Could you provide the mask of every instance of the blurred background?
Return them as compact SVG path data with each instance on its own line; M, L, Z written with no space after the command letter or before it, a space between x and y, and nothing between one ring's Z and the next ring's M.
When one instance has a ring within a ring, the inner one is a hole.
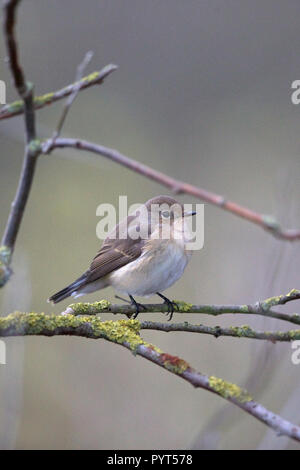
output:
M77 67L87 50L93 49L94 57L86 72L97 70L108 63L118 63L119 69L100 86L81 92L74 103L63 130L63 136L79 137L112 147L137 160L179 179L206 188L262 213L274 214L285 227L299 228L300 166L300 107L291 103L291 83L299 78L299 47L300 5L297 0L226 0L162 0L45 1L23 0L19 11L17 32L22 64L38 95L58 89L74 81ZM295 443L270 431L258 421L209 393L195 389L162 369L109 342L66 337L50 338L7 338L7 366L0 366L0 448L7 449L143 449L260 449L298 448ZM1 316L13 311L60 312L69 304L68 299L54 308L45 302L49 296L73 280L84 271L100 246L96 233L96 207L103 202L117 204L119 195L128 195L129 205L160 194L171 194L157 184L95 155L62 149L40 159L13 260L14 277L0 292ZM257 227L217 208L205 205L205 246L195 253L182 279L166 293L170 297L196 303L251 303L299 287L300 244L279 241ZM300 366L291 365L291 344L275 344L246 339L218 338L188 333L168 333L145 331L142 336L164 350L184 358L198 370L245 386L255 398L273 411L299 424ZM4 228L19 177L23 154L23 121L20 117L0 122L1 155L0 186L1 190L0 227ZM283 322L258 317L186 315L186 320L211 325L249 325L259 330L288 329ZM61 114L63 103L59 102L37 112L39 136L51 136ZM6 64L4 45L0 42L0 78L8 83L7 102L16 99ZM103 297L116 302L113 290L107 290L82 299L92 301ZM141 314L140 318L163 320L161 314ZM285 312L300 311L300 306L295 303L284 308ZM185 196L179 198L183 202L201 202ZM183 319L175 313L173 321Z

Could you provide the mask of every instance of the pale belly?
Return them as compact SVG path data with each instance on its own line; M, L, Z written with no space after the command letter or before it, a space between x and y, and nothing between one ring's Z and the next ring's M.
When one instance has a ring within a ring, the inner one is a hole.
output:
M109 283L119 292L126 294L142 296L147 296L163 291L175 283L181 277L190 257L184 250L183 247L174 242L175 243L160 244L159 248L147 251L139 258L114 272L109 275Z

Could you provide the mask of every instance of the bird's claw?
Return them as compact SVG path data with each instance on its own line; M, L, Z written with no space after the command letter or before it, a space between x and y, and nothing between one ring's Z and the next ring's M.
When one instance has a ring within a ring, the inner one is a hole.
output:
M169 315L168 321L171 321L173 314L176 309L179 310L178 304L175 302L171 301L168 299L167 301L166 299L164 303L166 303L168 307L168 312L167 310L166 315Z
M171 321L173 314L176 309L179 310L179 307L177 303L172 301L163 295L159 293L157 293L164 301L164 302L167 306L168 307L168 311L164 313L166 313L166 315L169 315L168 321Z
M132 296L130 296L131 302L131 304L135 306L136 312L132 316L133 319L136 319L141 310L146 310L146 307L144 305L137 302L135 300Z
M132 318L135 319L136 319L138 315L140 312L140 310L146 310L146 308L143 304L137 303L134 304L136 308L136 312L137 313L133 314Z

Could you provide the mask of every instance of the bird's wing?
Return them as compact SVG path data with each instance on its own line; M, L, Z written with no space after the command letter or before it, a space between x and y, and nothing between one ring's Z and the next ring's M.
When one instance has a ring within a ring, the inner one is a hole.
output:
M92 282L133 261L139 257L142 253L142 251L145 241L140 238L136 239L126 238L128 239L115 239L107 238L104 242L100 250L93 260L89 269L86 273L86 282Z

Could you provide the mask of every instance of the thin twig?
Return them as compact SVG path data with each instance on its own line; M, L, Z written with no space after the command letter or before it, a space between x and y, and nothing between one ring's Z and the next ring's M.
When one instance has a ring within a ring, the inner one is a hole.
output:
M296 340L300 340L300 330L280 331L268 332L270 331L255 331L247 325L245 325L238 327L222 327L218 326L212 327L205 325L195 325L187 322L179 323L167 323L147 321L141 321L141 329L161 331L164 332L189 332L205 334L214 336L216 338L224 336L225 337L247 338L252 339L265 340L273 342L290 342Z
M56 139L58 138L61 132L68 113L80 90L80 81L82 78L85 69L89 63L93 56L93 51L88 51L85 56L82 62L78 66L76 74L75 85L72 92L68 97L65 102L63 109L62 114L60 118L56 129L53 134L52 139L52 143L54 144Z
M78 82L72 83L61 89L56 91L47 93L43 95L34 97L33 105L35 110L38 110L43 108L67 97L73 93L75 87L79 87L79 92L93 86L102 84L105 78L118 68L115 64L109 64L99 71L95 71L84 77ZM24 104L22 100L18 100L1 107L0 110L0 120L9 118L23 114L24 110Z
M272 307L285 304L300 299L300 291L294 289L286 295L275 296L251 305L211 305L207 304L201 305L195 305L185 302L174 300L174 302L177 306L175 312L181 314L204 314L216 316L226 314L259 315L267 317L274 318L290 322L296 324L300 324L300 314L286 314L272 310ZM63 314L84 315L94 315L102 313L106 313L123 314L129 316L133 315L136 311L134 306L130 304L119 305L117 304L112 304L108 301L103 299L97 302L91 303L76 303L69 305ZM144 304L143 313L168 313L168 306L165 304Z
M138 355L150 361L183 379L195 387L204 389L218 395L242 409L274 430L279 434L288 436L296 441L300 441L300 428L270 411L254 400L247 392L236 385L216 377L205 375L195 370L183 359L163 352L154 345L148 343L142 339L139 333L140 329L140 322L136 320L102 321L97 317L75 317L71 315L60 316L31 313L17 313L0 318L0 337L33 335L38 336L51 336L68 335L96 339L101 338L120 345L132 351L134 355Z
M43 153L47 153L52 150L58 148L71 148L79 150L88 151L105 157L129 169L166 187L176 194L189 194L203 201L216 206L239 217L247 220L261 227L272 234L279 239L291 241L300 240L300 230L291 229L287 230L282 229L273 216L260 214L226 199L224 197L206 190L175 179L144 164L138 162L122 154L116 150L83 140L74 138L59 138L51 146L51 141L47 140L42 143Z
M25 78L22 68L19 62L17 46L14 30L15 24L15 19L16 9L21 0L5 0L3 6L4 19L3 21L4 33L4 37L7 51L8 55L8 63L9 63L15 87L22 98L26 96L27 88Z

